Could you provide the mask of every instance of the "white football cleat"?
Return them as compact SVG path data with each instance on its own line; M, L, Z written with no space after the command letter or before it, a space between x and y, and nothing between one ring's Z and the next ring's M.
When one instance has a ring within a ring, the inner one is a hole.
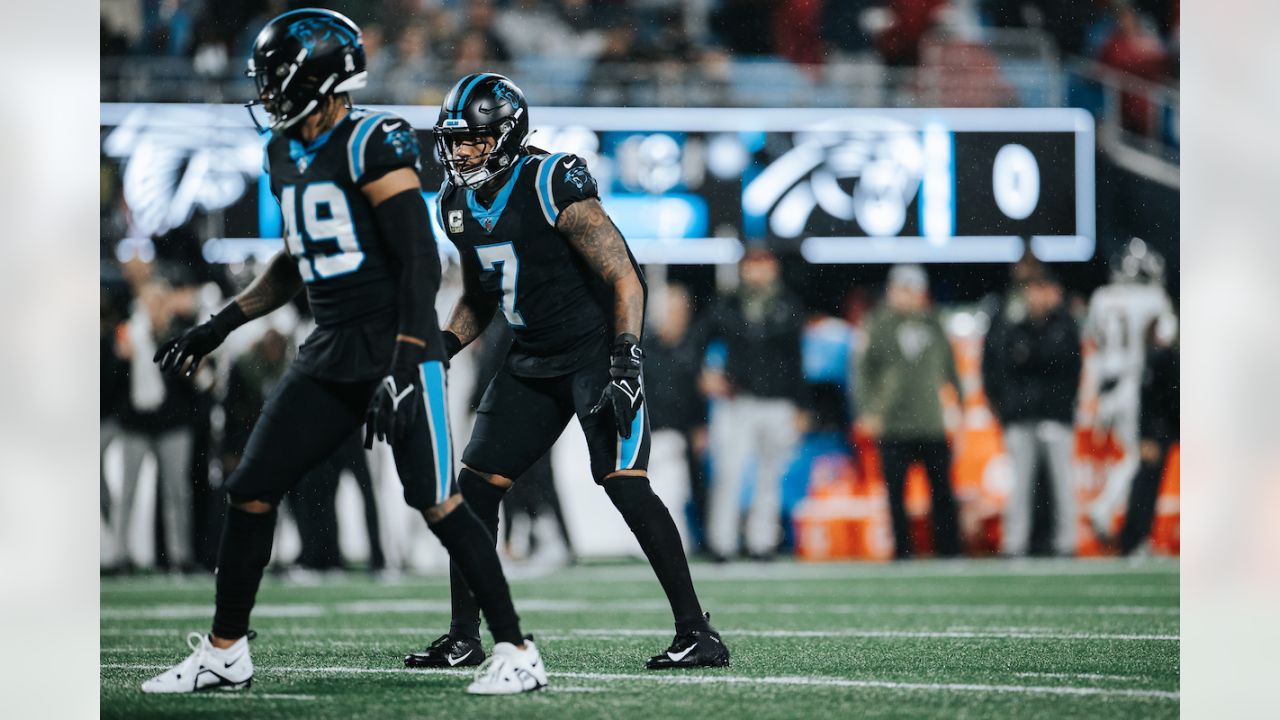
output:
M513 644L504 642L495 644L491 655L478 669L475 679L467 688L467 693L482 695L502 695L536 691L547 687L548 677L538 650L531 637L527 635L523 651Z
M187 638L187 643L192 650L191 655L180 664L143 683L140 689L147 693L188 693L212 689L233 690L247 689L252 685L253 667L249 652L249 636L242 637L228 649L215 648L204 633L191 632Z

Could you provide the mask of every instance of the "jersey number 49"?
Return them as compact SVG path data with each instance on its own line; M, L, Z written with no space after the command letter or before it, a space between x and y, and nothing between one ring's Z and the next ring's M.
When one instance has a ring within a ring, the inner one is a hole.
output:
M350 206L345 193L337 184L330 182L317 182L304 185L299 199L296 185L287 185L282 188L280 198L284 228L284 240L287 250L297 261L302 278L307 283L341 276L357 271L363 263L364 257L351 216Z

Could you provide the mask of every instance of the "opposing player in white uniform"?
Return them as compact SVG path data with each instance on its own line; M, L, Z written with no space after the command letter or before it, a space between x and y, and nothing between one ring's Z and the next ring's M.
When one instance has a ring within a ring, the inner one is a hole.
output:
M1144 365L1147 333L1154 331L1158 343L1170 344L1176 335L1177 323L1172 304L1164 286L1164 259L1139 238L1132 238L1122 253L1112 261L1112 282L1096 290L1090 300L1083 338L1094 346L1086 376L1086 397L1097 397L1097 409L1093 424L1095 438L1111 435L1123 451L1122 459L1111 464L1106 471L1104 488L1088 512L1093 531L1104 541L1110 541L1112 521L1127 499L1138 464L1138 427L1141 379Z

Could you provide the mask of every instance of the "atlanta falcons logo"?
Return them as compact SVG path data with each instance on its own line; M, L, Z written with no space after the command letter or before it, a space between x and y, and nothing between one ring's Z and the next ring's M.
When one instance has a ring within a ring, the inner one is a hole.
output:
M198 208L206 212L227 208L243 196L250 181L262 173L263 141L252 129L228 124L215 114L199 108L165 108L147 107L134 110L103 141L103 154L123 160L123 192L131 213L135 233L140 236L158 235L185 224Z

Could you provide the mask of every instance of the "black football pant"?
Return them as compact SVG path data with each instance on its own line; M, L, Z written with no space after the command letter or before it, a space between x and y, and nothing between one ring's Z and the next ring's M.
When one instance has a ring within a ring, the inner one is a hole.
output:
M227 481L226 490L234 502L260 500L278 506L280 499L363 427L369 402L379 381L338 382L318 379L291 367L268 398L248 441L242 461ZM443 502L451 493L453 453L446 410L444 368L438 361L423 364L425 414L412 424L404 441L392 444L396 467L403 487L405 502L420 511Z
M960 552L956 504L951 485L951 452L945 440L894 438L879 441L886 484L895 544L895 558L904 559L911 556L910 528L905 507L905 486L908 469L914 461L922 463L929 480L932 499L931 507L936 551L939 556L957 556Z
M1119 548L1121 553L1127 555L1133 552L1148 536L1153 526L1160 487L1170 448L1169 443L1162 443L1158 460L1154 462L1141 462L1131 489L1123 527L1119 537Z

